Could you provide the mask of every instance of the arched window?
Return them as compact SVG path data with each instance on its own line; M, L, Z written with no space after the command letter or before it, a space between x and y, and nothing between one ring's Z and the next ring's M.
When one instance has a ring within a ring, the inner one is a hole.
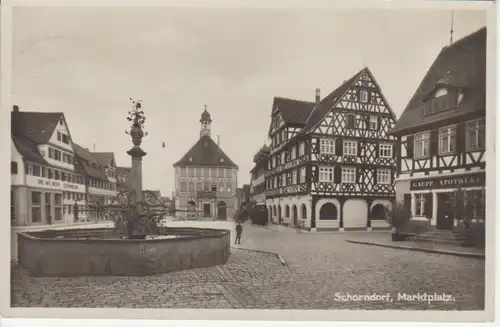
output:
M305 204L302 204L301 207L301 218L305 220L306 218L307 220L307 209Z
M289 205L286 205L285 208L285 217L288 217L286 218L290 217L290 209Z
M337 209L335 205L331 203L326 203L321 207L320 212L320 220L337 220Z
M377 204L371 209L370 218L372 220L386 220L386 208L381 204Z

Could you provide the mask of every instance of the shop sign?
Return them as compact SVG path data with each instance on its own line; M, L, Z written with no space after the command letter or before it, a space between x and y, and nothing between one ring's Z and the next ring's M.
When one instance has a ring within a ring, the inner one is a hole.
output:
M66 190L70 191L85 192L85 186L83 185L71 183L64 181L53 180L34 176L29 176L29 174L26 178L27 185L30 186L44 188L48 188L60 190Z
M441 189L446 188L453 188L476 187L480 187L485 186L485 172L471 174L463 175L459 175L440 178L419 179L411 181L410 189L413 190Z
M197 196L198 198L207 199L212 199L216 198L216 192L212 191L199 191L197 192Z

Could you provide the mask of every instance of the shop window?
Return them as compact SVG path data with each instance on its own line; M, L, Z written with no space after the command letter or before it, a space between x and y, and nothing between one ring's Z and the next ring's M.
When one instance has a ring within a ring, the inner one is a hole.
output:
M36 191L32 191L31 194L31 219L32 223L37 223L41 222L42 218L41 217L41 192Z

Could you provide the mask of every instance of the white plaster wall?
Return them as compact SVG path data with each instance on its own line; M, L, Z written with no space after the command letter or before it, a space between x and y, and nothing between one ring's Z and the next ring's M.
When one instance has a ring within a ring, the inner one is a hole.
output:
M73 154L74 154L73 148L72 145L72 141L70 137L69 132L68 126L67 126L65 121L63 119L63 123L62 125L58 122L56 127L49 141L50 144L53 144L58 146L64 149ZM69 144L67 144L57 139L57 133L58 131L62 133L67 135L69 139ZM48 152L47 155L48 157Z
M350 199L345 202L343 210L343 214L344 228L348 228L365 227L367 226L367 214L368 206L365 200L359 199Z
M311 195L305 195L303 196L295 196L269 199L266 199L266 205L270 211L275 204L278 209L279 204L281 206L283 222L293 224L293 205L297 206L297 214L298 220L302 220L301 222L304 227L310 227L311 207ZM305 220L301 219L301 204L305 204L307 212L307 219ZM290 217L285 217L285 206L288 204L290 207ZM276 214L277 215L271 214L273 221L278 222L278 210Z
M14 143L11 138L11 161L13 161L17 162L18 172L17 174L11 174L11 185L25 185L26 181L25 180L25 168L22 156L21 155L16 148ZM10 171L10 167L9 165L9 169Z
M329 198L331 199L320 199L316 204L316 228L337 228L339 227L340 219L340 203L337 199L333 198ZM326 203L330 203L334 204L337 210L337 220L321 220L320 217L320 213L321 207Z

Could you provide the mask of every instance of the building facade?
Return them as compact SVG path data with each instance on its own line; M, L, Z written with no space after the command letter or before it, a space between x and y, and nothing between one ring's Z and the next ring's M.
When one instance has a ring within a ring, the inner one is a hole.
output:
M114 162L114 154L110 153L100 154L96 156L87 149L73 142L73 147L75 151L75 167L85 178L85 184L86 192L84 212L80 212L86 215L87 220L103 220L108 219L103 211L97 210L96 205L107 205L113 202L117 195L116 186L116 166Z
M82 210L85 205L85 198L86 192L84 175L75 168L74 161L75 154L69 129L63 113L52 113L26 112L20 111L18 106L14 106L11 116L12 145L11 150L11 226L49 225L70 224L74 222L74 217L72 213L75 204Z
M250 172L251 178L249 193L249 198L250 202L257 206L265 206L266 202L266 181L265 179L268 168L268 157L270 153L270 150L268 146L264 145L254 156L254 166Z
M395 196L394 188L395 162L395 137L388 135L388 131L394 126L395 116L376 81L368 68L364 68L332 92L321 100L319 88L316 92L316 98L313 103L282 98L274 98L269 135L271 145L266 176L266 202L271 220L277 223L302 226L312 231L319 230L347 230L381 228L388 228L385 216L385 207L390 206Z
M233 216L237 208L237 202L236 193L238 166L223 152L218 143L215 143L211 137L211 117L206 108L200 119L201 127L199 139L187 153L178 161L174 164L175 176L175 201L176 215L185 217L190 216L195 217L202 216L220 219L227 219Z
M486 27L442 49L422 81L391 133L398 138L399 149L397 163L396 198L412 211L412 222L450 231L456 224L453 211L454 199L454 192L460 188L467 192L478 192L484 200L486 158L485 153L486 75ZM484 203L474 209L475 219L484 220L485 208Z

